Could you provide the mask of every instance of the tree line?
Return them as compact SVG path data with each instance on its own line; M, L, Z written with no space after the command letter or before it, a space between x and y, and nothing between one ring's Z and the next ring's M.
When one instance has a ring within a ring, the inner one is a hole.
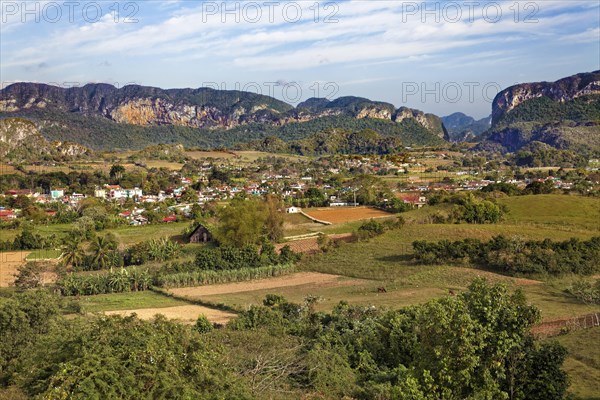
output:
M594 237L588 240L582 240L575 238L563 241L554 241L547 239L540 241L526 241L516 238L510 238L500 235L493 237L489 242L483 242L478 239L467 239L454 241L444 240L435 242L421 241L413 241L413 247L414 257L417 262L423 264L464 263L471 263L477 266L510 275L529 275L533 274L558 275L571 273L585 275L590 275L600 271L600 237Z

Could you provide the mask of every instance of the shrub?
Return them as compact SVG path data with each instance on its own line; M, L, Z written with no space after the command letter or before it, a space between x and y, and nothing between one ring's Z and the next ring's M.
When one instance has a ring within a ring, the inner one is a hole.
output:
M198 318L194 326L194 329L198 332L202 334L202 333L206 333L212 331L214 327L213 326L210 322L205 315L201 314Z
M597 279L595 283L588 282L583 280L577 281L566 290L569 294L586 304L600 304L600 279Z

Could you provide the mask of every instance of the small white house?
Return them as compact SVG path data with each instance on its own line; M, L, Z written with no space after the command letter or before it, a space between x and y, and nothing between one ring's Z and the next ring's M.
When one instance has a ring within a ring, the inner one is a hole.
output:
M63 197L64 197L64 195L65 189L60 188L56 188L51 190L51 196L52 200L57 200Z
M293 207L290 207L286 208L286 213L292 214L299 213L301 212L300 208L291 206Z

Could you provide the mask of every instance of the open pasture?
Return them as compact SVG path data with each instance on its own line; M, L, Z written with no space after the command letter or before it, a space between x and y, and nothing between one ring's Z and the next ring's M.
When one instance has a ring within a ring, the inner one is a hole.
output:
M184 164L180 163L167 161L163 160L148 160L144 162L144 163L148 169L155 168L159 169L164 168L165 168L172 171L180 171Z
M219 151L208 151L190 150L185 152L186 156L195 159L205 159L209 158L216 159L228 159L235 158L236 154L231 152Z
M569 352L564 365L564 370L568 373L570 380L569 392L573 395L575 399L587 399L589 400L600 399L600 394L598 390L600 387L600 345L600 327L571 332L566 335L553 338L549 340L556 340L561 344L566 347Z

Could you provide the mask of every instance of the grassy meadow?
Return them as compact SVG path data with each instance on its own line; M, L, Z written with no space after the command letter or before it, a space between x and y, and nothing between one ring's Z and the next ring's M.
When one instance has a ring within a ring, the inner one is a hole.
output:
M575 399L596 400L600 399L600 327L596 327L589 329L572 332L552 339L557 341L567 348L569 354L564 364L564 369L569 375L571 384L569 390Z

